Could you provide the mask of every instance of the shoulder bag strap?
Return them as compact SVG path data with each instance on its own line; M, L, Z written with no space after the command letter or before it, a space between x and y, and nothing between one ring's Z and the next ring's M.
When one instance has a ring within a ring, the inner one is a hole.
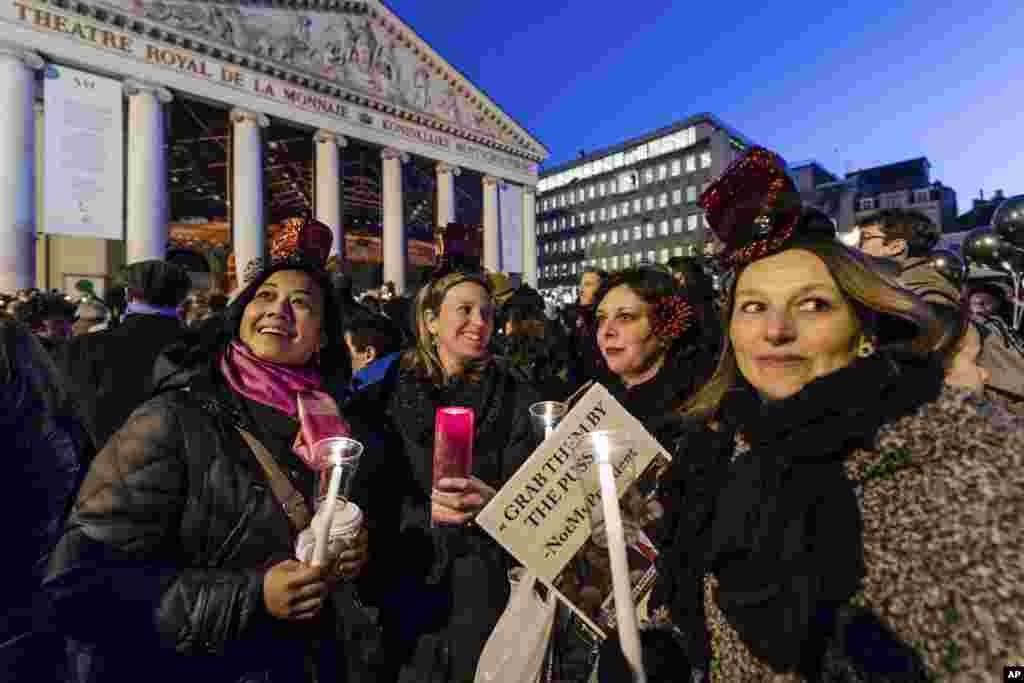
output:
M272 455L262 443L248 431L236 425L236 429L247 443L262 467L268 479L272 492L280 503L296 531L302 531L309 526L312 516L303 496L296 489L289 479L276 464Z

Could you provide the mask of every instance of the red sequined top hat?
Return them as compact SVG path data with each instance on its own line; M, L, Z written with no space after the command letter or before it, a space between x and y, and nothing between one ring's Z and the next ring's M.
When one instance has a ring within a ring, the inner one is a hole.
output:
M706 219L711 229L726 247L720 255L723 265L730 268L743 265L780 249L790 238L801 217L802 201L794 183L787 174L785 161L778 155L762 147L752 147L745 155L732 163L721 176L702 193L698 204L706 210Z
M269 257L251 262L246 268L245 281L251 282L267 269L289 264L306 269L325 270L327 265L333 240L333 234L329 226L307 215L285 219L280 229L273 235L269 248Z

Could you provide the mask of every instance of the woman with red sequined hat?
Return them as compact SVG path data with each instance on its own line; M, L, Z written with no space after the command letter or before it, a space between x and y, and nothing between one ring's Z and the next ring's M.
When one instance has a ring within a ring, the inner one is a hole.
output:
M1024 616L1019 609L1024 576L1019 550L1024 542L1024 425L971 392L944 385L940 350L944 330L926 304L835 238L832 223L816 211L804 210L782 159L763 148L752 148L707 189L700 199L712 230L725 245L724 264L734 272L723 310L723 348L715 373L684 409L687 428L678 442L664 487L666 544L658 558L659 578L651 603L652 620L671 633L690 672L673 680L718 681L925 681L952 675L957 680L996 680L1009 658L1024 652Z
M339 590L360 575L367 561L368 533L383 517L369 491L375 481L374 433L344 419L331 395L334 381L346 381L349 367L337 308L325 267L331 240L330 229L314 220L296 219L274 238L269 257L247 270L247 286L228 308L220 325L170 353L179 371L164 382L160 393L137 409L94 460L54 555L45 585L53 597L62 627L89 656L75 661L84 681L124 681L142 677L150 681L249 681L344 680L346 654L336 635ZM352 496L367 521L354 543L317 567L296 560L296 536L309 525L314 506L320 466L311 447L322 438L351 435L366 446Z

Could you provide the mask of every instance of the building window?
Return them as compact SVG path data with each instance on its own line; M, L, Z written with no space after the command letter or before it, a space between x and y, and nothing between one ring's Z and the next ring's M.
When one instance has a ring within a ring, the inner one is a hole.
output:
M873 210L875 207L874 199L866 198L868 199L861 199L859 202L859 207L861 211L869 210Z
M595 196L595 187L594 185L590 185L587 189L587 195L589 199L593 199Z
M569 245L570 251L575 251L576 249L576 239L572 237L569 241Z
M647 211L653 210L655 201L653 196L647 196L644 201L645 201L645 207Z
M608 236L606 232L601 232L600 235L599 241L602 245L603 244L607 243Z
M607 259L602 257L599 262L600 264L600 269L603 270L607 270Z
M670 250L667 248L660 249L659 260L660 263L667 263L670 257Z
M561 219L561 229L565 229L567 224L567 220L565 216L564 215Z
M682 190L678 188L673 190L672 195L672 203L676 205L682 203Z
M596 244L597 238L597 234L593 232L590 236L590 244L592 245Z
M599 183L598 188L598 193L600 197L604 197L606 192L606 185L604 181L603 181Z
M562 194L559 199L561 201L559 202L561 207L565 207L567 202L567 198L565 194Z
M930 192L929 190L914 190L914 203L926 203L931 201Z
M698 228L698 214L692 214L687 217L687 229L692 232Z
M681 234L683 231L683 221L682 217L678 216L673 219L673 223L672 225L673 229L673 233L677 234Z
M703 169L711 167L712 163L712 156L710 151L705 151L700 154L700 167Z
M902 208L903 202L901 198L896 196L891 196L883 198L883 204L884 208L889 209L893 209Z
M656 263L656 254L655 250L649 250L647 253L647 261L651 264Z
M577 196L577 201L582 203L585 199L585 189L581 187L578 191Z
M629 201L625 201L621 203L621 215L624 217L628 216L629 212Z
M645 223L645 234L648 239L653 239L655 236L655 227L653 223Z
M659 225L659 234L664 237L669 235L669 223L667 219L661 221Z
M667 164L661 164L658 168L658 179L662 181L668 178L668 168Z
M622 254L622 263L624 268L631 268L631 254Z
M671 174L673 177L681 175L681 169L682 165L680 159L674 159L671 163Z
M589 222L592 224L596 222L596 211L595 209L591 209L589 213Z
M679 257L683 256L683 247L681 246L677 246L673 248L673 256L675 257Z
M613 246L618 244L618 232L617 230L613 230L610 234L610 242Z
M614 195L617 191L617 180L613 178L608 182L609 189L609 193Z
M688 203L695 203L697 200L697 190L696 186L687 186L686 193L686 198Z
M618 204L612 204L609 208L610 217L612 220L617 219L618 208Z
M688 155L686 158L686 172L692 172L696 171L696 157L693 155Z
M599 211L599 217L601 221L605 221L607 216L606 209L605 207L601 207Z
M638 252L640 251L634 253L634 264L637 266L641 265L643 258L642 252Z
M614 255L610 257L610 267L613 271L618 269L618 256Z
M621 240L624 244L629 241L629 236L630 232L629 228L623 228L621 231Z
M694 244L690 244L687 248L687 255L690 256L695 256L696 254L696 247Z
M668 193L660 193L658 204L659 208L666 208L668 205Z
M642 228L639 224L633 227L633 236L634 240L639 240L643 238Z
M635 198L633 201L633 212L640 212L642 207L642 202L641 198Z
M654 182L654 168L650 167L645 170L644 175L645 183L649 184Z

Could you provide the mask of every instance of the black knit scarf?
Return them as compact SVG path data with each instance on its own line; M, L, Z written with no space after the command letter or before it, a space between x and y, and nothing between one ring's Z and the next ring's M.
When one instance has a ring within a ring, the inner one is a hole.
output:
M861 522L854 490L841 468L843 460L857 447L871 447L881 426L911 413L938 396L944 378L940 365L876 354L815 380L789 399L765 404L745 381L728 395L720 407L718 431L693 423L679 442L666 486L670 546L659 557L660 580L654 600L670 608L673 621L686 634L688 655L692 662L708 661L709 652L702 598L703 575L713 571L719 578L718 603L747 646L778 671L813 670L833 608L856 591L863 575ZM751 450L733 459L737 431L748 441Z

